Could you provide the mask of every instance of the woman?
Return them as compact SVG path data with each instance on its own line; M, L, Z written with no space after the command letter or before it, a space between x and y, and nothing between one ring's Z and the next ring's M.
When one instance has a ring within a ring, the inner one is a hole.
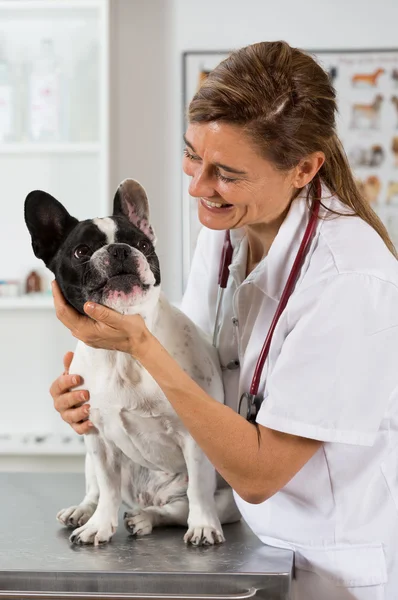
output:
M307 55L281 42L256 44L235 52L211 73L190 104L183 169L191 177L190 194L198 199L198 214L203 223L182 308L201 327L211 333L215 320L218 270L225 230L230 230L234 252L222 308L218 344L221 364L230 367L223 370L227 407L217 403L192 382L148 331L139 316L124 317L102 306L87 305L88 320L65 304L55 285L54 292L58 316L76 337L95 347L114 348L131 353L151 373L194 438L235 491L237 503L246 521L265 544L295 549L296 573L293 597L299 600L396 599L398 592L398 377L395 358L398 350L398 271L395 251L383 225L358 192L335 130L335 93L325 72ZM235 412L240 395L249 390L255 365L317 199L318 182L322 182L322 201L315 231L294 290L276 328L258 389L264 400L254 425ZM86 407L76 408L82 393L69 390L79 383L79 376L63 374L50 389L57 409L79 434L88 431ZM67 355L64 366L67 372L71 356Z

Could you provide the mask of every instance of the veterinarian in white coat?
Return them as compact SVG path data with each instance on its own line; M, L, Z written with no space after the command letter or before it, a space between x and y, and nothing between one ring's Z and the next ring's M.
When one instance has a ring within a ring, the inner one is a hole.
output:
M264 543L295 550L296 571L293 595L296 600L395 600L398 596L398 310L398 270L395 251L382 224L360 196L334 130L335 97L326 74L309 57L283 43L257 44L237 52L210 75L190 105L183 170L191 176L190 193L198 199L199 218L205 227L200 234L182 309L207 332L213 332L216 310L218 268L226 229L231 231L233 253L229 279L222 303L218 347L223 370L227 407L215 402L192 381L147 329L139 316L124 317L99 305L85 307L92 320L79 315L65 304L56 287L54 292L59 318L82 340L93 347L114 348L131 353L151 373L196 441L235 491L243 517ZM254 425L236 413L240 394L249 391L255 365L310 218L309 204L318 200L316 181L322 181L322 199L317 225L293 292L275 330L258 389L264 399ZM56 409L82 434L89 428L83 408L73 408L79 401L72 375L63 375L51 386ZM238 362L239 369L226 368Z

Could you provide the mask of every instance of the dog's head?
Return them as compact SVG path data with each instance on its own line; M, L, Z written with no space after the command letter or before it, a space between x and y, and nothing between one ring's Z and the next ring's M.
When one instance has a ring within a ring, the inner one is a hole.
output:
M46 192L33 190L25 199L25 220L30 233L34 252L54 274L66 300L80 312L84 314L83 305L88 300L103 304L123 313L146 311L156 304L160 291L160 272L158 259L154 249L156 239L149 221L149 206L145 191L138 182L128 179L121 183L114 197L113 216L82 221L72 217L60 202Z

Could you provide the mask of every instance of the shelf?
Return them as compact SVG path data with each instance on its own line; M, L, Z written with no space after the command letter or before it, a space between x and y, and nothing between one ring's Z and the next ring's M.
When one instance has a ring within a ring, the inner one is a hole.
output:
M33 295L27 295L15 297L0 297L0 310L29 309L54 309L53 299L51 294L35 294Z
M29 143L2 143L0 146L0 154L5 155L13 155L34 154L38 155L43 154L95 154L100 152L101 147L99 143Z
M48 10L49 9L54 10L77 9L81 10L88 9L97 9L101 7L102 0L23 0L0 0L0 10L5 9L5 10L20 11Z
M64 434L57 436L51 433L35 434L0 435L0 456L9 455L72 455L83 456L85 452L84 436L79 436L71 431L71 435Z

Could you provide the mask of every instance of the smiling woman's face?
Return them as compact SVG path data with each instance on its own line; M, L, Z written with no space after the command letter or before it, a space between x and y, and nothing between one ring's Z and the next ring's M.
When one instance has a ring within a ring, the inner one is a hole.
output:
M270 223L285 212L297 189L297 184L295 180L296 168L288 172L279 171L268 161L261 156L245 134L241 127L219 122L189 124L185 137L186 147L184 152L183 171L192 178L189 187L190 196L198 198L198 213L201 223L211 229L221 230L253 225Z

